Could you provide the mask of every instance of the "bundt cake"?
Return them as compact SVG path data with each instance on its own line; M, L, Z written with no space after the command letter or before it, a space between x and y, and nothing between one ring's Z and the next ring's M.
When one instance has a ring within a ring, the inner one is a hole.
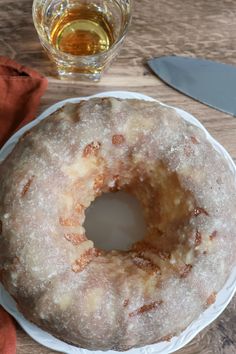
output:
M183 330L208 306L213 303L235 263L236 243L236 190L235 175L228 163L209 141L204 131L181 118L174 109L165 107L156 102L130 99L124 100L113 98L95 98L75 104L67 104L24 134L12 152L0 166L0 266L2 282L26 318L57 337L69 343L92 350L125 350L169 339ZM128 251L97 249L93 242L86 237L86 231L84 227L85 211L97 196L109 192L114 192L123 190L134 195L141 203L148 231L143 240L135 243Z

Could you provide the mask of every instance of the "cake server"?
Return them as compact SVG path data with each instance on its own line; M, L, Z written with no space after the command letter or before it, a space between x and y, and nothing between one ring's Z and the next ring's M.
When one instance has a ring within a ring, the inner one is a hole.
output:
M219 110L230 114L236 117L236 67L234 66L203 59L177 56L162 56L164 57L155 58L148 61L148 64L157 76L170 86L187 95L203 103Z

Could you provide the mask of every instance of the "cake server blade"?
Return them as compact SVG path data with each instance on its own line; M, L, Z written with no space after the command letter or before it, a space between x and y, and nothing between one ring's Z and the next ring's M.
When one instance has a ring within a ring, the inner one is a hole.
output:
M219 110L230 114L236 117L236 67L234 66L203 59L175 56L162 56L164 57L155 58L148 61L148 64L157 76L170 86L187 95L203 103Z

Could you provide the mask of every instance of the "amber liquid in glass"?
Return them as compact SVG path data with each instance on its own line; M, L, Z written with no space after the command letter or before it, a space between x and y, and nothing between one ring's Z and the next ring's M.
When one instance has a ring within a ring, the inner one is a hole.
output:
M97 54L108 50L114 42L114 34L113 29L107 18L106 13L99 11L99 8L93 5L82 5L75 8L69 8L58 18L56 18L52 24L50 36L51 42L57 49L63 52L77 56L84 56Z

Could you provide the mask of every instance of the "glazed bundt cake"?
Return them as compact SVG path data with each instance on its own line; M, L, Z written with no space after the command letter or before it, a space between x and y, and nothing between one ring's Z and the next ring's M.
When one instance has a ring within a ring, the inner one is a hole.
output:
M0 220L1 225L0 246L1 276L4 286L14 298L25 317L45 330L65 341L92 350L124 350L169 339L183 330L208 306L215 301L216 294L224 284L235 263L236 241L236 189L235 176L227 162L208 140L204 131L184 120L172 109L155 102L109 98L95 98L75 104L67 104L25 133L12 152L0 166ZM143 240L136 243L127 251L97 249L91 240L87 239L84 224L86 210L96 197L108 192L123 190L134 195L141 203L148 231Z

